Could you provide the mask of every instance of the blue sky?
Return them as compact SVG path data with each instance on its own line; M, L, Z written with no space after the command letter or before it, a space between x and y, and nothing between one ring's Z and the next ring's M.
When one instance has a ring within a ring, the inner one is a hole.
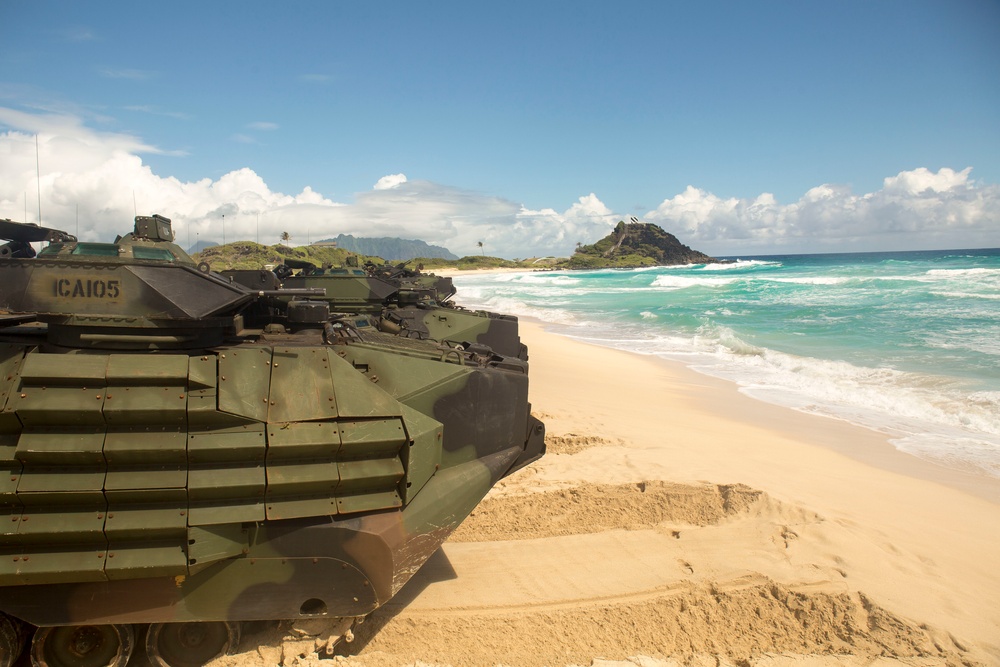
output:
M570 253L575 243L596 241L618 220L632 215L661 225L695 248L718 254L1000 245L1000 8L997 2L503 2L96 3L0 0L0 217L36 217L40 189L43 223L102 238L127 228L133 212L172 215L180 234L221 240L221 216L226 213L232 236L254 238L263 223L265 243L287 228L298 242L346 233L424 238L461 254L478 252L477 241L504 257ZM35 134L40 146L36 181Z

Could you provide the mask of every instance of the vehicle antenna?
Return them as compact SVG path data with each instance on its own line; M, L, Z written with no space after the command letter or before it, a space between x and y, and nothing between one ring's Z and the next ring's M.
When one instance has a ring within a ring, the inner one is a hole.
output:
M36 182L38 194L38 218L39 224L40 226L42 221L41 214L41 207L40 184L40 169L39 158L38 137L37 132L35 136L36 144Z

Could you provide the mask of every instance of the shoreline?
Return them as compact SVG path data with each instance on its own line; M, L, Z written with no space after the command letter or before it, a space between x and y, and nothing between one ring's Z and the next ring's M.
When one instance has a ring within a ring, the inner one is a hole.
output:
M837 439L830 440L826 446L866 463L894 472L900 472L921 479L945 484L1000 504L1000 477L994 477L972 466L949 466L941 462L904 451L892 443L894 436L877 428L839 417L808 412L777 402L772 402L743 391L740 384L735 381L698 370L681 359L665 357L612 346L579 338L557 331L558 326L531 315L518 315L519 321L532 323L543 327L549 334L570 339L581 344L618 351L651 359L658 363L675 364L696 374L734 388L741 394L761 406L794 412L805 417L845 424L876 435L881 442L879 446L863 447L853 446ZM533 273L524 269L495 268L470 270L450 269L443 270L439 275L448 276L518 273Z
M740 393L735 384L699 373L678 363L576 341L548 332L539 321L524 321L521 334L529 349L533 403L543 412L548 404L573 405L570 413L545 420L550 433L592 431L627 442L624 467L615 448L593 448L572 457L545 457L539 463L541 474L555 480L580 479L582 469L604 482L640 481L651 478L682 482L743 483L775 498L854 528L862 551L853 558L837 555L834 560L854 563L849 585L908 617L947 628L951 633L988 643L1000 636L1000 576L994 569L1000 558L1000 481L950 471L896 450L884 435L857 425L766 403ZM933 566L917 576L915 562L891 564L900 554ZM592 458L592 468L563 459ZM627 387L611 383L616 378L628 378ZM995 659L1000 661L1000 650L994 645ZM856 550L845 542L844 551Z
M548 335L565 338L585 346L614 351L648 360L654 364L662 364L676 372L689 373L716 387L716 391L727 392L731 390L751 403L741 412L746 419L767 421L778 424L794 424L797 431L806 431L811 423L817 426L808 437L813 443L849 457L859 462L891 472L905 475L918 479L942 484L1000 505L1000 479L975 471L967 471L946 466L903 451L891 443L892 436L872 428L840 418L812 413L762 399L743 392L736 382L699 371L680 360L606 346L558 333L549 329L549 323L531 316L518 316L519 322L539 327ZM847 436L850 430L857 430L865 444L853 444ZM791 412L795 417L781 413ZM822 428L828 422L828 428Z

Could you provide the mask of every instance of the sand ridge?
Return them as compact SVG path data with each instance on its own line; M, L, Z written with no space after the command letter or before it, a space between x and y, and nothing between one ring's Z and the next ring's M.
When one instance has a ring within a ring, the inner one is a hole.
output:
M847 576L841 569L813 566L796 585L781 584L762 573L705 562L704 554L714 551L721 561L728 558L718 543L747 544L744 527L769 526L760 548L776 553L790 549L805 526L822 524L820 515L781 503L744 484L682 484L661 480L622 484L584 484L540 492L531 472L517 474L481 504L452 537L443 551L449 559L463 560L463 543L484 547L488 556L475 559L482 568L487 560L519 553L528 561L513 568L529 570L529 580L553 578L549 569L570 569L569 576L587 579L593 584L552 600L535 590L526 601L488 591L485 602L477 604L477 588L490 587L480 579L452 579L455 589L424 604L426 589L411 593L407 590L355 629L353 642L339 644L333 656L320 650L326 639L304 641L288 628L265 627L243 639L244 653L217 661L216 667L285 664L383 667L406 665L492 666L597 665L600 658L630 664L730 664L735 665L796 664L805 658L836 657L840 664L869 664L972 665L959 641L898 617L863 594L836 582ZM667 566L654 573L654 584L628 572L633 553L652 553ZM617 571L606 588L592 582L599 577L566 556L588 555L609 557L596 568ZM455 562L439 563L432 559L408 588L435 587L435 570L454 570ZM485 579L511 580L515 575L490 569ZM540 553L549 556L546 564L527 556ZM552 549L517 548L518 542ZM699 536L705 530L721 531L719 536ZM615 542L605 555L598 544Z
M741 484L725 485L686 485L657 480L615 485L587 483L554 491L487 497L449 538L450 542L515 540L585 533L594 533L613 529L636 530L656 527L668 522L675 524L706 525L720 522L725 517L748 511L756 503L763 501L765 494Z

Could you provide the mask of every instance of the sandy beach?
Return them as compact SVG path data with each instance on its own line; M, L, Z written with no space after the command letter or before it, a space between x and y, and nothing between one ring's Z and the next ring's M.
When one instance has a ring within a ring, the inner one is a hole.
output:
M521 338L529 346L532 411L546 422L548 452L542 460L503 481L397 596L356 630L353 642L338 647L338 664L373 667L394 665L509 666L814 665L955 665L1000 663L1000 480L943 469L896 451L883 435L839 421L804 414L745 397L734 385L696 373L676 363L584 344L546 332L541 324L522 320ZM275 665L283 656L285 664L330 664L308 653L289 628L261 627L244 635L240 654L216 662L223 665Z

